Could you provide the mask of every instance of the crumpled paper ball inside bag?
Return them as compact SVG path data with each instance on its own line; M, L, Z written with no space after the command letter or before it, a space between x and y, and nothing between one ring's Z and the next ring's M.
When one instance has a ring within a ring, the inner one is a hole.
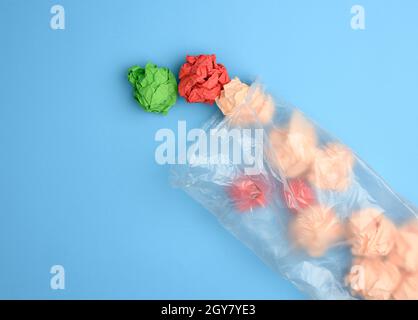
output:
M395 243L393 249L389 255L389 260L407 272L414 273L418 272L418 221L414 221L404 225L399 229L395 239Z
M268 151L268 155L272 164L288 178L296 178L307 172L313 162L316 151L317 137L314 126L299 112L294 111L287 127L288 128L275 128L270 133L269 138L271 149Z
M349 148L342 144L333 142L327 144L323 147L316 150L313 156L313 163L308 175L308 179L312 184L321 189L338 191L341 192L346 191L352 182L352 171L354 163L354 156Z
M397 235L397 230L395 226L380 210L373 208L365 208L352 214L348 221L347 228L348 239L352 246L352 253L357 256L374 257L386 256L390 253L394 246Z
M252 87L240 81L241 80L236 77L226 84L225 85L220 95L216 100L217 105L225 116L231 116L230 120L232 124L239 125L246 125L259 122L262 124L266 124L271 122L275 109L274 102L271 96L263 92L261 87L256 85Z
M388 261L378 258L360 258L355 260L354 260L352 268L346 278L346 284L351 287L354 294L369 300L389 300L401 281L401 273L395 265Z
M293 179L288 179L282 188L281 193L284 202L289 210L294 213L298 213L300 211L308 208L313 205L317 202L315 194L313 190L310 186L305 179L299 178L295 178Z
M418 300L418 272L416 273L407 273L403 274L401 281L399 285L393 293L393 298L397 300Z
M269 183L266 178L262 175L244 175L235 179L227 188L227 192L233 202L235 207L238 212L245 212L252 211L259 207L263 207L266 206L269 197L270 189Z
M311 256L318 257L324 254L328 249L331 246L344 236L344 229L336 214L332 208L324 207L320 205L313 205L299 212L293 219L290 225L290 233L295 244L306 251Z

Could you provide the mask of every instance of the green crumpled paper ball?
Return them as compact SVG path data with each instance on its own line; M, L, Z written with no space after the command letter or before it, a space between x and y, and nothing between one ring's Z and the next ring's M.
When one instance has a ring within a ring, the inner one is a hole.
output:
M137 102L142 106L145 111L157 113L167 114L170 108L176 103L177 95L177 82L175 76L169 69L164 67L158 68L155 64L147 63L145 68L134 66L128 69L128 81L132 84L134 91L134 96Z

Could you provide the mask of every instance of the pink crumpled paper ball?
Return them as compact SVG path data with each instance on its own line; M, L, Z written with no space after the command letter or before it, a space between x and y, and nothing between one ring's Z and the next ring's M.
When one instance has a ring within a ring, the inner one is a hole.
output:
M287 178L294 178L302 175L309 169L313 161L316 150L317 138L316 132L314 127L299 111L295 111L292 115L287 128L273 129L270 133L269 138L271 149L269 152L269 157L274 166L280 170Z
M370 300L387 300L391 298L393 293L401 282L401 273L395 265L388 261L378 258L358 258L353 261L353 265L345 280L347 285L350 287L355 295L359 295L364 298Z
M414 273L403 273L401 281L399 285L393 293L393 298L396 300L418 300L418 272Z
M312 205L305 209L300 211L295 215L293 220L290 225L290 230L291 236L295 244L306 251L311 256L318 257L324 254L329 247L343 237L344 233L343 227L333 209L317 205Z
M354 157L350 149L339 143L329 143L322 148L316 150L311 170L308 175L309 181L318 188L337 191L345 191L351 183L352 170L354 163Z
M239 78L236 77L229 82L230 83L225 84L221 92L220 97L216 98L216 102L219 108L224 115L229 115L233 113L239 105L240 105L244 102L249 90L249 86L245 83L241 82Z
M373 208L366 208L353 213L348 220L347 227L347 233L349 241L352 246L352 253L359 256L374 257L386 256L390 253L394 246L397 235L397 230L395 226L380 210Z
M408 272L414 273L418 273L418 221L414 220L415 221L410 222L399 228L397 235L395 239L395 243L394 247L389 256L389 259L395 264L401 268Z
M262 124L268 124L272 119L275 108L273 100L271 96L263 92L260 86L251 87L241 81L236 77L226 84L225 84L220 95L216 100L218 106L224 115L231 116L230 121L236 125L245 125L259 122Z

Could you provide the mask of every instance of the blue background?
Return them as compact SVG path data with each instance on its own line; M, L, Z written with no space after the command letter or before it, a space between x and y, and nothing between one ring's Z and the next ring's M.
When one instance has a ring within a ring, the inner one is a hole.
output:
M418 125L418 1L325 0L181 1L134 1L82 0L38 1L0 0L0 298L285 298L294 299L307 298L289 282L275 274L252 253L220 226L214 217L180 190L173 189L168 182L168 167L157 165L154 159L156 131L161 128L177 129L177 120L186 120L188 128L198 127L217 110L212 106L196 104L188 105L181 98L166 117L145 112L136 105L125 73L129 66L150 61L170 68L177 74L186 54L216 53L219 61L227 66L231 76L237 75L248 81L259 77L273 94L291 101L322 126L353 148L364 159L397 191L412 202L418 203ZM66 272L66 290L51 290L49 270L54 263L63 265ZM49 27L52 4L63 4L66 15L66 30L54 30ZM362 31L350 29L351 6L358 3L366 9L366 29Z

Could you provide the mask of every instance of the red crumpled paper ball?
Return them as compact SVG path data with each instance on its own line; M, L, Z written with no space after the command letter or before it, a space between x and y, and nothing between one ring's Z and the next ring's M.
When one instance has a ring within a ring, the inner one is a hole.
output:
M307 208L315 204L316 200L314 192L307 182L301 178L296 178L287 180L287 188L285 185L282 190L282 196L285 203L290 210L294 213Z
M202 102L210 104L214 103L215 99L219 97L224 84L228 83L230 80L226 68L221 64L216 64L216 55L208 55L186 56L186 63L183 64L180 70L179 77L180 81L178 87L179 95L185 98L187 102L192 103Z
M269 185L265 177L261 175L256 175L254 176L243 176L236 179L233 182L228 188L227 192L232 200L237 211L242 212L252 211L254 209L258 207L265 207L268 201Z

